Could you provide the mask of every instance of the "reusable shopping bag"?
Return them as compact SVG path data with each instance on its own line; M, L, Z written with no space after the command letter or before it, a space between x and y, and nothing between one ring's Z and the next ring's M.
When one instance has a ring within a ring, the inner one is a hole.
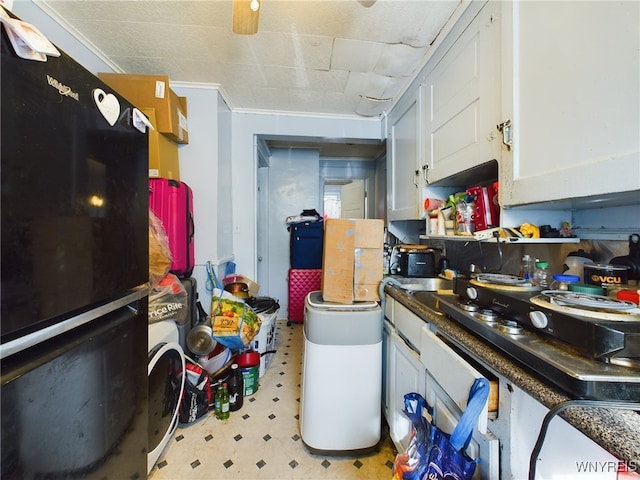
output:
M473 477L478 460L471 459L465 452L470 442L474 427L489 397L489 381L483 377L475 380L470 390L467 406L452 434L448 435L437 427L433 420L433 409L419 393L407 393L404 398L405 407L403 412L412 423L412 435L406 452L397 454L394 464L392 480L468 480ZM431 418L427 419L423 414L425 410Z

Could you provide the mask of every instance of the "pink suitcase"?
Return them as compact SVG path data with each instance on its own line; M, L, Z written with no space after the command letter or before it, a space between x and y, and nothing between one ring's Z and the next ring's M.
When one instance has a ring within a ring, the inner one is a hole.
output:
M305 299L308 293L312 291L316 291L321 289L322 269L289 269L288 282L288 325L292 322L302 323L304 319L304 309Z
M193 198L191 188L183 182L169 179L153 178L149 180L149 207L160 219L167 234L171 253L173 258L170 271L179 277L184 278L190 277L194 266L194 235Z

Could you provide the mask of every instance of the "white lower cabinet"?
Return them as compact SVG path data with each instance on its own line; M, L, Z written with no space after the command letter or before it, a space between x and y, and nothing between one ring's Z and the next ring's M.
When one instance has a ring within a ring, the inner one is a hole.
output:
M469 390L475 379L481 376L488 377L493 386L490 399L475 428L467 452L471 458L480 458L475 479L521 480L529 475L529 461L548 408L543 405L512 382L483 364L481 360L468 357L455 345L432 331L433 327L398 302L394 300L387 312L383 341L384 354L383 395L384 412L389 425L391 438L399 452L405 452L410 438L411 424L403 413L404 395L410 392L420 393L434 409L434 419L437 426L448 434L452 432L465 408ZM560 417L555 417L551 422L536 464L536 479L615 479L618 460L592 440ZM416 322L421 322L420 338L411 338L412 346L397 333L396 328L404 335L415 335Z
M434 408L434 420L436 425L445 432L451 434L456 426L466 406L469 391L475 379L484 376L461 357L426 326L422 329L421 354L422 362L426 369L425 380L426 400ZM488 428L488 401L480 416L472 437L467 453L471 458L480 459L474 478L479 479L496 479L500 477L500 443L498 439Z
M389 376L389 363L391 359L390 335L393 327L386 319L383 326L383 337L382 341L383 357L382 384L382 400L381 398L382 409L385 419L389 420L390 391Z
M588 480L613 480L617 478L616 471L620 461L558 415L550 421L536 464L536 479L553 480L573 479ZM501 380L500 403L501 417L495 422L502 425L497 426L503 447L501 460L502 466L501 480L517 480L528 477L530 458L540 432L543 420L549 409L518 387Z
M482 434L476 429L466 452L472 459L480 459L473 479L500 479L500 446L498 438L489 430ZM426 377L426 399L433 408L434 412L434 420L439 429L447 433L452 433L460 418L462 412L436 381L427 372Z
M403 413L404 403L404 395L413 391L425 395L425 370L420 360L419 354L412 350L409 346L394 330L390 330L388 341L389 348L386 368L387 372L388 406L387 419L389 426L391 438L399 452L404 452L409 444L411 430L411 423Z

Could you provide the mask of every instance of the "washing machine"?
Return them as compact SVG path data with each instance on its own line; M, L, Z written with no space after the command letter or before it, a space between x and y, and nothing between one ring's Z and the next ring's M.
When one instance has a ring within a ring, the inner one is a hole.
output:
M184 389L185 373L185 360L183 350L179 343L179 333L177 325L173 319L149 324L148 357L148 463L148 473L150 472L178 426L178 417L180 402Z
M352 304L340 304L324 301L319 290L308 293L305 302L303 361L301 391L300 430L304 445L312 454L343 455L367 454L377 449L381 437L382 353L383 313L377 302L360 302Z

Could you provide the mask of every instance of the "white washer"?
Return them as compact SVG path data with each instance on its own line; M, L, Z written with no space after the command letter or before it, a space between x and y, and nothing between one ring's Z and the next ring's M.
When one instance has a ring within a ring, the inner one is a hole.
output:
M179 333L175 320L166 320L149 325L148 356L148 378L149 382L148 403L148 472L150 472L178 426L178 415L180 403L184 388L185 374L185 360L183 350L179 343Z
M338 304L323 301L320 291L309 292L305 300L304 335L300 425L302 439L307 449L313 454L347 455L365 454L377 449L381 435L382 350L383 320L382 310L377 302L363 302L351 304Z

